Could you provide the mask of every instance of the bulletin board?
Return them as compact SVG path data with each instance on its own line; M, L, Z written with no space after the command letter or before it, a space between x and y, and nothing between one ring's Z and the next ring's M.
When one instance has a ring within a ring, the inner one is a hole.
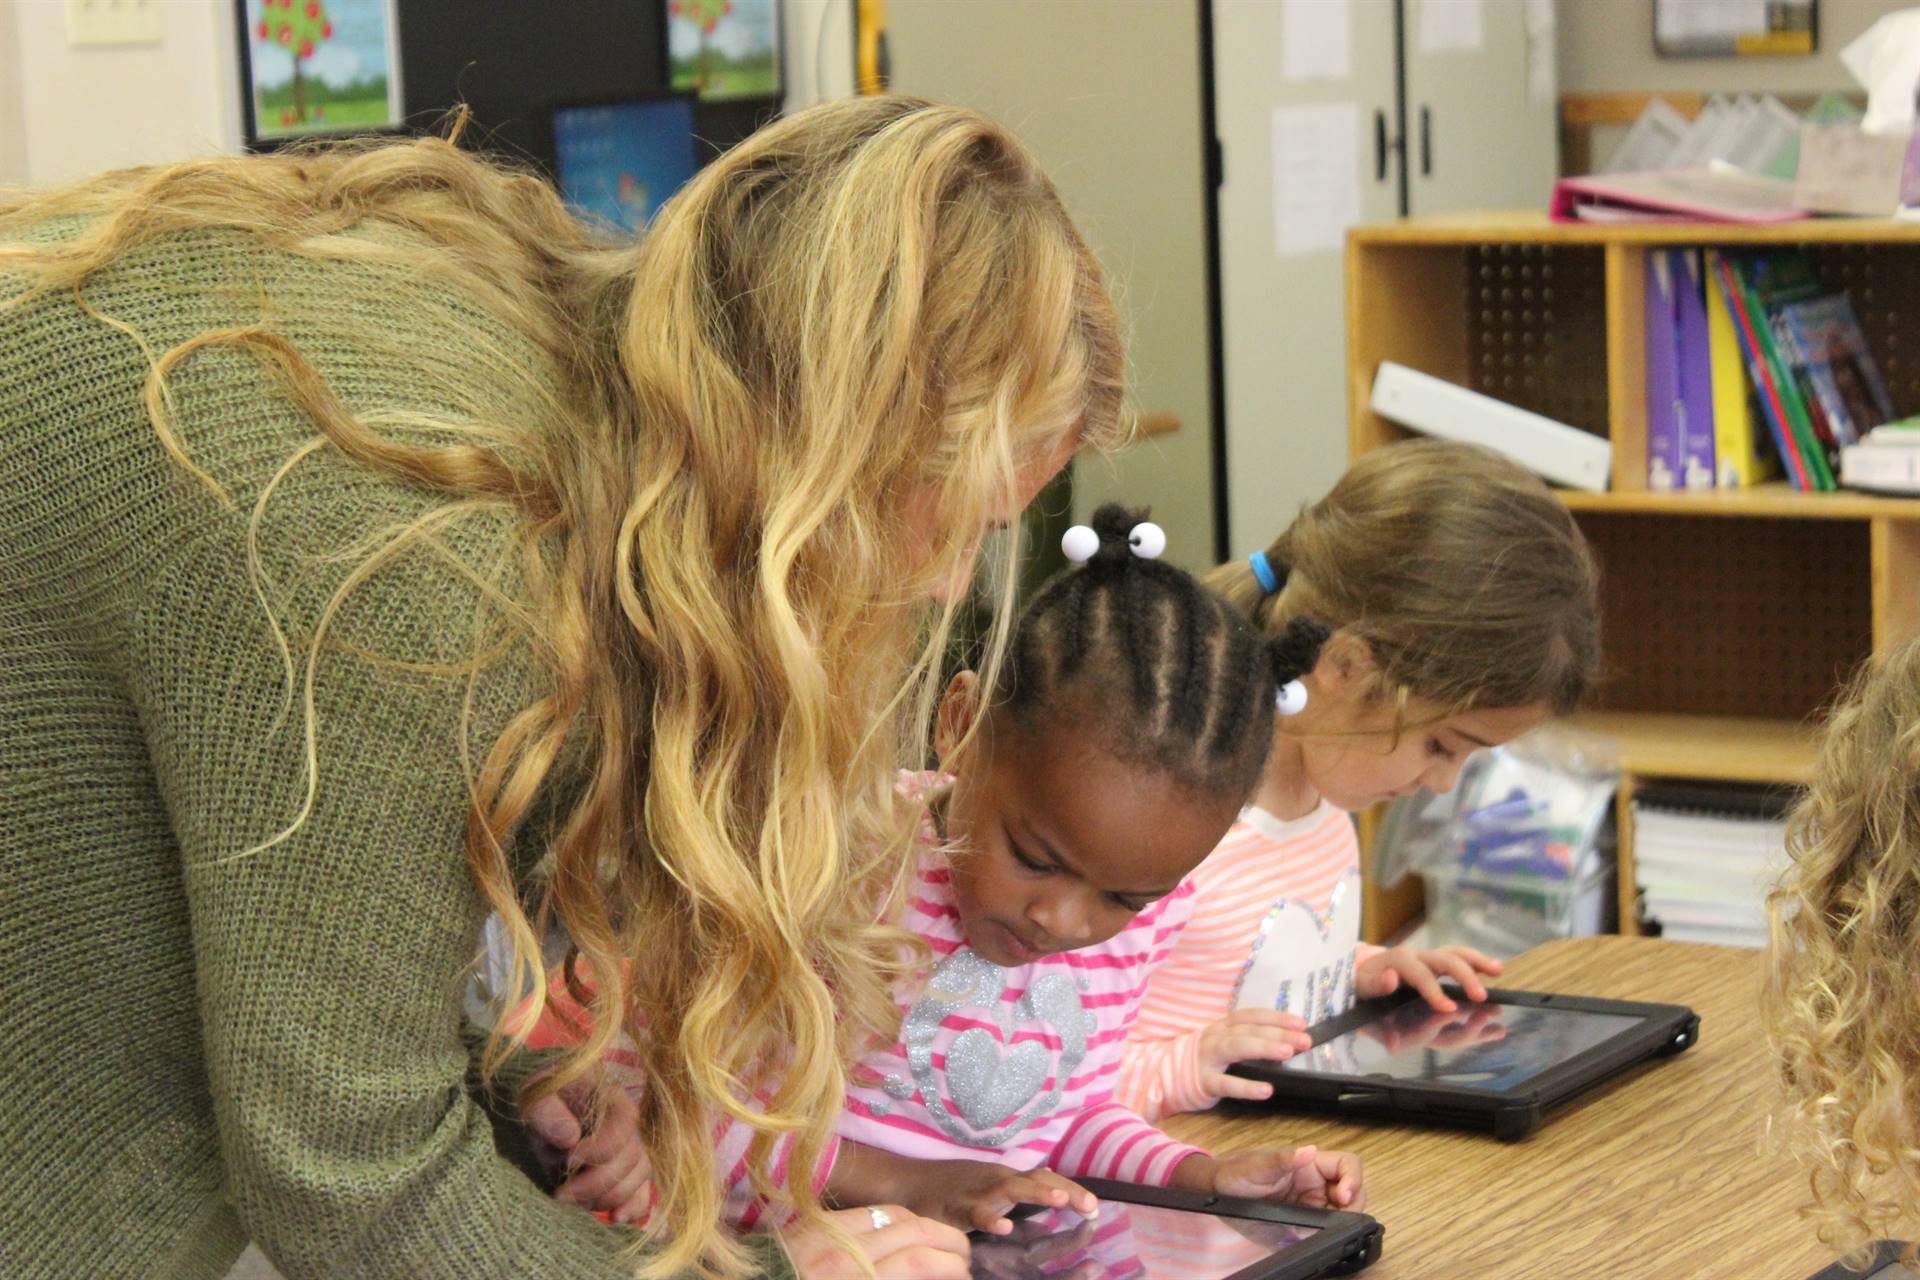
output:
M1655 51L1663 57L1808 56L1818 49L1818 0L1652 0Z

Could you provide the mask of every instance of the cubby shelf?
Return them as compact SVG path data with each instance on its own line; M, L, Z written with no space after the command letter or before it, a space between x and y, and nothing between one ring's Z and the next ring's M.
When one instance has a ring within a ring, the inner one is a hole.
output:
M1633 932L1637 919L1628 799L1641 780L1692 779L1790 785L1805 782L1814 761L1814 723L1847 675L1872 655L1920 631L1920 501L1851 493L1806 494L1777 482L1735 492L1673 493L1647 490L1643 281L1646 250L1664 245L1797 247L1809 253L1829 287L1848 289L1900 413L1920 412L1920 225L1880 220L1820 220L1761 227L1714 224L1560 225L1537 213L1453 214L1356 229L1347 245L1349 445L1354 456L1408 435L1369 408L1372 379L1381 361L1395 361L1606 437L1614 447L1610 492L1562 492L1600 559L1606 676L1580 721L1619 743L1624 774L1620 860L1621 929ZM1417 902L1367 885L1368 936L1389 935Z

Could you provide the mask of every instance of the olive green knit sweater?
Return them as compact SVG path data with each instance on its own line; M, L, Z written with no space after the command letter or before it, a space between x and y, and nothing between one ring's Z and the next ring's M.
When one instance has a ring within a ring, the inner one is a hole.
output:
M596 1278L628 1275L615 1256L629 1238L542 1194L496 1154L489 1124L466 1087L471 1064L461 997L483 913L462 854L467 795L457 747L465 682L368 658L456 662L473 652L476 592L442 554L416 549L374 575L341 611L316 671L317 786L310 815L291 837L254 856L230 858L289 826L306 798L305 718L246 568L246 519L271 476L315 432L244 353L205 350L172 378L184 449L233 495L229 508L166 455L139 401L148 362L132 337L90 318L67 292L0 311L0 1006L0 1277L221 1277L251 1236L292 1280L407 1277ZM350 407L526 418L510 369L541 373L535 348L461 298L387 268L276 255L238 236L198 233L146 244L88 281L87 301L141 331L157 354L204 330L263 319L308 354ZM273 493L258 535L270 600L300 667L322 608L380 533L436 507L434 498L322 450L298 464ZM467 566L493 575L516 541L509 516L479 513L441 529L439 543ZM470 735L480 745L531 696L530 663L508 657L481 680ZM0 273L0 299L20 293L20 280ZM789 1274L766 1242L768 1272Z

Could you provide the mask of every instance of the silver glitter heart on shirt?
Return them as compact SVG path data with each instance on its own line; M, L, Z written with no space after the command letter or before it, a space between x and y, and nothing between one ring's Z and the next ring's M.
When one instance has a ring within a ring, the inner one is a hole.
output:
M1060 974L1044 974L1010 1007L1002 999L1008 972L964 947L939 965L903 1022L901 1038L927 1116L955 1141L978 1147L1004 1147L1031 1124L1052 1114L1060 1101L1063 1086L1084 1059L1094 1021L1071 980ZM947 1046L944 1073L933 1068L934 1041L945 1020L964 1010L994 1024L999 1037L977 1026L962 1032ZM1057 1057L1038 1039L1011 1044L1016 1022L1039 1024L1062 1042ZM1055 1083L1041 1094L1050 1066Z
M1032 1040L1020 1042L1006 1051L991 1033L977 1027L963 1032L949 1044L945 1056L947 1084L952 1103L976 1130L992 1129L1033 1099L1046 1080L1051 1055L1045 1045Z

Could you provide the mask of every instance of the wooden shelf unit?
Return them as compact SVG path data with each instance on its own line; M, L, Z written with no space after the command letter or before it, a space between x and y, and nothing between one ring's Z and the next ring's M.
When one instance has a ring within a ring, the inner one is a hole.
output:
M1803 494L1779 482L1731 492L1675 494L1647 490L1643 289L1645 252L1654 245L1792 246L1809 252L1829 287L1848 289L1900 414L1920 413L1920 226L1883 220L1822 220L1763 227L1712 224L1560 225L1535 212L1448 215L1356 229L1347 242L1349 443L1352 457L1410 434L1370 411L1372 377L1382 361L1392 360L1609 438L1614 446L1609 493L1561 492L1601 560L1604 676L1580 722L1614 738L1621 748L1620 928L1638 931L1630 804L1636 785L1661 778L1801 785L1813 766L1815 722L1843 679L1861 662L1920 630L1920 502L1853 493ZM1418 896L1382 892L1367 882L1365 918L1369 938L1387 937L1418 907Z

